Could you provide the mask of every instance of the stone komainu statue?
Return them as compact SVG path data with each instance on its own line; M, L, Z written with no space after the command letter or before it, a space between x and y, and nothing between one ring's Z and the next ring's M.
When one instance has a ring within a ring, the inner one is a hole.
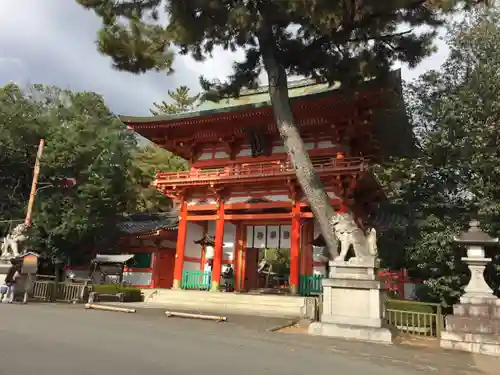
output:
M4 237L1 247L1 257L16 257L20 255L24 252L23 244L27 239L27 228L26 224L22 223L13 228L11 232Z
M336 236L340 243L340 254L334 259L337 261L345 261L349 249L352 245L355 255L356 260L360 261L363 259L372 259L376 258L378 254L377 243L377 238L376 230L372 227L366 234L349 216L343 215L338 215L335 222L333 224Z

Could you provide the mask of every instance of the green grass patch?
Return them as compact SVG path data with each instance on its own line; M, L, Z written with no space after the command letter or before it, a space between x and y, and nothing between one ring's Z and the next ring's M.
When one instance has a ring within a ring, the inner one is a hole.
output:
M393 325L420 328L427 328L436 324L436 320L437 306L432 305L419 302L396 300L387 300L386 303L388 321Z

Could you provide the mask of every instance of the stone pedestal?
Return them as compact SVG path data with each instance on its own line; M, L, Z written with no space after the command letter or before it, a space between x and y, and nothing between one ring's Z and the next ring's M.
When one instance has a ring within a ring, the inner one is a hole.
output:
M486 264L492 260L488 258L469 257L462 259L468 266L471 271L471 278L469 283L465 289L465 293L461 298L459 304L454 305L453 310L454 314L446 317L446 330L442 332L441 337L440 344L442 348L459 350L490 355L500 356L500 300L494 296L492 291L485 281L483 275Z
M330 277L323 280L323 311L319 322L312 323L309 328L309 334L389 344L392 343L392 332L384 326L383 316L384 308L385 286L378 280L376 263L374 259L360 264L355 262L330 262Z

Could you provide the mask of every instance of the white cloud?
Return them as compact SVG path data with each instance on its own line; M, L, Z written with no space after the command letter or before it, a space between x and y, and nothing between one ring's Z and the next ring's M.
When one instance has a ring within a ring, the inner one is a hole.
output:
M112 70L110 59L96 52L95 39L101 21L92 13L82 8L73 0L1 0L0 13L0 85L13 81L21 84L34 83L52 84L76 90L94 91L102 94L112 109L121 114L147 114L152 101L165 99L166 91L182 84L187 85L195 90L199 89L198 80L199 75L223 80L230 73L233 60L242 58L241 52L236 54L218 50L214 53L214 57L203 62L196 62L188 57L177 58L174 68L177 72L169 77L158 73L150 73L138 76ZM442 47L440 53L426 61L413 72L403 68L404 78L411 78L441 63L445 55Z

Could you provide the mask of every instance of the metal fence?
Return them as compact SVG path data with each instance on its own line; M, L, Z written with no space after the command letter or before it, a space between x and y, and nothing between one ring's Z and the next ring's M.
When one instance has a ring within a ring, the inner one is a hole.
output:
M182 275L181 288L184 289L207 290L211 288L211 272L194 270L189 271L183 271Z
M436 303L427 303L408 300L404 300L386 299L385 316L387 323L402 332L410 335L424 337L433 337L440 338L441 331L444 327L444 317L441 305Z
M90 292L91 286L86 281L78 282L63 282L59 283L53 280L37 280L33 282L31 296L33 299L47 301L72 302L82 302L87 299Z

